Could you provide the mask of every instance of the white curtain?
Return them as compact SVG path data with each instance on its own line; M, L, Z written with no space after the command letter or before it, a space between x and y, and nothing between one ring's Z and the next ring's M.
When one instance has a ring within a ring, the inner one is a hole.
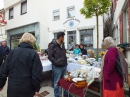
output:
M10 10L10 16L13 16L13 10L14 9Z
M22 5L22 13L26 13L27 11L27 3L26 3Z
M68 8L68 17L72 17L75 16L75 8Z
M54 13L53 11L54 20L56 20L60 18L60 14L59 16L60 12L59 11L55 11Z

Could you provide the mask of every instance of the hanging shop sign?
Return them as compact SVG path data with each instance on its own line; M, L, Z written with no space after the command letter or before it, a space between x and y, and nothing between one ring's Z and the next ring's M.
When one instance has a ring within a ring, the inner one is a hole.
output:
M2 16L2 14L0 14L0 25L3 25L7 23Z
M23 33L19 34L12 35L10 36L10 40L20 39L22 37Z
M64 26L68 28L73 28L79 25L80 22L81 21L75 18L70 18L72 19L69 19L63 23Z

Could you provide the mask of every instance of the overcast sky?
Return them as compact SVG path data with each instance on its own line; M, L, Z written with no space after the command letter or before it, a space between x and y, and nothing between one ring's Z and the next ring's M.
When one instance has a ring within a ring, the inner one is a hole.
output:
M4 7L3 0L0 0L0 9L3 9Z

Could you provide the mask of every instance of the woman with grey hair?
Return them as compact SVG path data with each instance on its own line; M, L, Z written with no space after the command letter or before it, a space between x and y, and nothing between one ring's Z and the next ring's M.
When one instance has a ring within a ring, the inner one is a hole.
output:
M33 44L34 44L36 40L34 36L32 34L28 33L24 33L21 39L20 38L20 43L18 47L19 48L14 49L10 52L2 66L1 65L0 72L0 91L2 90L6 82L8 76L8 82L7 97L30 97L37 96L40 88L41 79L42 75L42 65L38 55L33 48Z
M128 80L127 75L128 77L128 68L127 68L128 66L125 60L124 55L123 57L121 53L116 47L116 45L113 38L111 37L107 37L104 39L104 43L108 50L102 61L104 62L102 62L103 68L102 66L103 70L102 76L103 82L103 97L124 97L123 81L127 81ZM121 71L123 72L119 73L119 70L117 68L117 58L119 58L121 67Z

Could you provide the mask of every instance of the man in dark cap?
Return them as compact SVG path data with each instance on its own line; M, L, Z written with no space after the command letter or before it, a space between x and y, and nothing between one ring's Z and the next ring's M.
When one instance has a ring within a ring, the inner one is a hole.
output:
M53 80L54 82L53 81L54 89L54 97L59 97L60 93L59 95L59 87L57 86L57 82L62 78L63 78L66 72L67 64L66 52L64 44L64 37L65 33L64 32L61 32L57 33L57 39L53 39L51 43L50 44L48 53L48 57L49 59L52 63L52 69L53 67L52 71L53 75Z

